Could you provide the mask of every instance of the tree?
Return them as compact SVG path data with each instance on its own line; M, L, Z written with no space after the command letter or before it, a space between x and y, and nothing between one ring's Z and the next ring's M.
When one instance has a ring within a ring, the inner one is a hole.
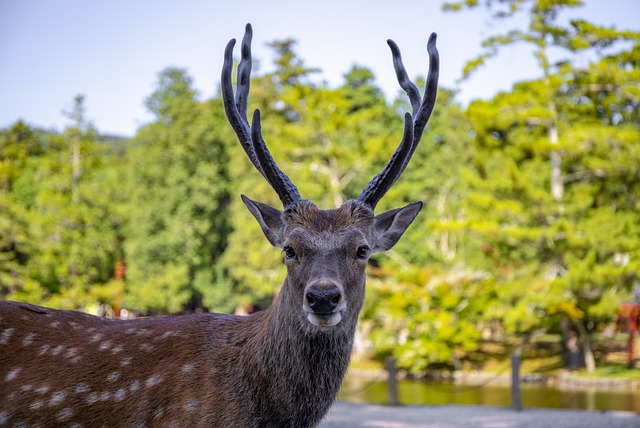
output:
M64 135L35 130L20 122L1 134L1 150L4 168L0 174L3 189L0 193L0 228L2 232L0 259L1 292L3 297L59 307L80 308L94 300L99 292L104 300L117 299L117 288L107 292L99 287L111 283L115 261L121 257L121 237L119 227L121 223L115 191L118 179L115 168L117 155L110 144L101 144L96 133L86 118L83 97L77 96L74 105L74 126L69 127Z
M74 104L72 110L64 114L73 121L74 125L68 129L71 155L72 179L72 203L78 203L78 189L80 178L82 172L81 161L81 142L83 133L86 134L91 128L90 124L86 123L86 111L84 97L83 95L77 95L74 99Z
M395 356L400 367L414 374L422 374L434 367L459 368L462 360L476 349L480 337L477 326L482 319L482 310L494 294L483 273L469 268L464 262L472 255L470 237L459 224L464 215L464 197L467 184L462 178L465 166L473 157L471 126L460 105L455 103L453 91L441 89L438 94L438 101L421 142L401 180L397 182L381 202L380 206L391 206L419 200L424 202L423 210L398 244L398 248L376 258L369 274L368 295L362 317L362 328L371 342L376 357ZM404 93L395 104L395 111L403 111L407 109ZM399 123L399 114L394 118Z
M502 291L502 304L488 309L503 319L508 331L523 333L539 327L554 328L562 327L566 344L574 329L582 340L585 360L590 371L594 366L588 332L602 303L611 291L628 290L635 279L628 274L628 267L614 264L612 258L616 253L627 254L630 245L620 246L615 237L635 230L636 226L625 209L618 206L612 210L609 191L594 196L595 185L594 165L609 162L601 153L584 153L585 137L597 121L598 133L591 135L604 152L622 146L626 155L635 156L613 121L602 120L602 90L595 96L582 95L589 87L584 85L585 72L572 64L572 53L593 49L600 56L622 42L638 41L639 33L594 25L580 19L573 19L563 26L560 12L582 5L582 1L513 1L485 2L495 19L507 19L522 11L528 15L528 28L514 30L485 39L481 56L468 62L463 72L466 77L505 46L520 42L530 44L541 71L542 79L517 84L511 92L498 95L490 101L473 103L469 108L469 116L477 133L477 155L469 178L473 192L469 199L471 228L484 237L483 251L492 270L506 284ZM444 5L449 11L478 6L479 2L468 0ZM624 80L615 80L607 92L611 95L625 93ZM603 248L603 236L598 234L598 221L609 229L607 243ZM617 175L615 180L625 186L634 177ZM618 74L636 65L618 63ZM605 276L600 275L606 260L612 260ZM592 64L588 72L599 68ZM555 58L562 51L565 57ZM585 115L585 106L592 111Z
M233 290L227 285L225 273L219 262L226 247L230 230L229 199L229 157L227 145L228 139L220 102L202 103L197 101L190 77L181 69L169 68L160 73L158 87L147 99L147 108L156 115L155 121L142 128L138 133L129 152L130 214L125 247L128 267L126 305L142 311L171 312L202 307L220 311L228 311L234 307Z
M24 173L30 158L40 156L43 150L40 140L34 131L22 121L18 121L7 130L0 132L0 297L5 298L19 298L34 299L34 295L40 288L40 284L28 278L28 273L26 265L34 249L32 243L31 233L27 219L27 209L21 202L25 197L22 193L25 189L16 188L16 184ZM30 190L34 187L32 183Z
M35 300L41 299L40 285L28 277L26 265L33 250L29 227L26 221L26 213L23 207L6 194L0 194L0 295L4 299L9 298Z

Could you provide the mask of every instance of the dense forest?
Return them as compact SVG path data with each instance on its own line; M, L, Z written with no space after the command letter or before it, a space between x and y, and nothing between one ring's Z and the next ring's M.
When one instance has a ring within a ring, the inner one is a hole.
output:
M444 5L453 13L466 8L489 7L495 19L508 20L519 14L527 16L526 26L482 41L482 55L469 61L464 76L492 63L490 58L510 43L529 43L540 68L540 79L516 83L510 90L462 107L453 91L440 87L436 108L420 145L403 177L379 204L379 212L421 199L426 207L393 251L372 258L360 329L376 356L395 355L400 366L417 374L436 366L456 366L489 337L517 341L542 333L577 339L587 368L594 364L590 351L593 335L614 323L620 302L633 299L633 291L640 283L640 34L578 20L566 22L560 19L562 10L580 5L578 1L465 1ZM240 193L278 207L279 199L250 164L227 122L220 97L200 101L187 70L169 67L159 73L155 89L145 101L154 118L129 139L107 137L94 127L84 111L89 100L76 95L65 132L46 131L21 120L0 132L0 298L96 312L96 304L141 315L188 311L245 312L269 306L285 275L281 254L272 248L240 200ZM276 160L299 187L302 195L329 209L357 196L369 179L383 167L402 136L402 114L410 108L404 94L387 101L369 69L355 65L345 73L342 86L313 83L319 70L308 66L295 52L295 40L277 40L269 44L275 55L273 72L258 72L252 79L249 109L262 109L263 134ZM588 51L590 63L577 65L575 56Z

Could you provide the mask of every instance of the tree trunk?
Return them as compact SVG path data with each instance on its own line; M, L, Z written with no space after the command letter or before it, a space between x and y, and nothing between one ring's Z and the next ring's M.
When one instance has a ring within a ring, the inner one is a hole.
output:
M572 323L568 318L564 317L560 322L560 326L563 338L564 347L566 351L567 363L569 370L576 370L582 366L581 361L580 349L578 345L578 335L572 327Z
M77 132L73 132L71 139L71 151L72 179L72 203L77 205L79 198L78 193L78 189L81 173L81 161L80 148L81 140L80 131L78 130Z
M582 345L582 350L584 357L584 362L586 371L590 373L594 372L596 367L595 360L591 346L590 336L586 329L583 325L581 321L574 321L574 325L575 325L579 333Z
M561 156L558 150L555 150L550 153L551 170L550 185L550 189L552 197L555 202L561 203L564 193L564 185L561 168L562 160ZM554 103L550 103L549 107L552 113L553 118L547 129L548 137L552 146L557 146L559 142L559 132L556 117L557 113Z

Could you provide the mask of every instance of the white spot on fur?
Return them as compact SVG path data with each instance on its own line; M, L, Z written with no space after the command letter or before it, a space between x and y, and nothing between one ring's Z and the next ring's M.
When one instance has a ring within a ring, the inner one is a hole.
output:
M90 386L84 383L79 383L81 384L76 385L75 389L73 390L77 393L85 393L90 391Z
M169 330L165 332L160 336L161 339L165 339L171 337L179 337L180 333L181 332L170 330Z
M29 408L32 410L37 410L43 407L43 401L42 403L41 399L30 404Z
M61 403L66 398L66 394L62 391L58 391L53 393L51 398L49 402L49 405L57 405Z
M9 417L9 415L6 411L2 411L1 413L0 411L0 425L4 425L7 421Z
M63 422L68 420L73 416L73 412L70 408L66 408L64 409L58 413L57 418L58 421Z
M88 404L93 404L98 401L98 395L94 392L90 393L89 393L85 399L85 402Z
M76 356L78 350L77 349L77 348L72 347L68 349L65 354L65 357L70 359Z
M145 382L145 386L147 387L151 387L156 385L160 383L164 380L163 376L159 375L152 375L154 376L150 376Z
M35 389L35 392L39 394L44 394L50 390L51 389L50 386L46 385L39 387Z
M20 387L20 389L22 392L26 392L30 391L33 387L32 385L24 385Z
M5 377L5 381L9 382L15 379L21 371L22 369L18 367L9 371Z
M49 345L42 345L39 349L38 355L41 356L47 353L50 347Z
M50 323L50 327L54 328L58 328L60 326L60 322L58 321L54 321Z
M110 399L111 395L112 394L108 391L106 391L102 393L99 398L102 401L108 401Z
M138 335L144 336L148 336L152 334L151 333L148 329L142 328L144 329L140 329L135 333Z
M142 350L149 352L153 351L156 348L152 345L147 343L143 343L139 345L139 348Z
M132 360L132 358L131 357L127 357L122 360L121 359L120 365L122 366L126 366L130 364Z
M100 350L105 350L111 347L111 343L108 339L107 341L102 342L99 347Z
M69 322L69 325L73 328L71 329L78 330L80 328L79 324L76 322Z
M130 386L130 390L132 393L135 392L140 389L140 382L137 380L134 380Z
M92 342L96 342L102 339L103 335L99 333L98 333L91 336L90 341Z
M116 346L110 351L114 354L115 354L119 353L123 351L123 347L119 345L117 346Z
M119 379L120 375L120 373L118 372L113 372L109 374L106 379L108 383L109 382L112 383Z
M8 328L3 330L2 334L0 334L0 344L7 344L12 336L15 330L15 328Z
M131 334L135 333L136 329L134 328L129 328L125 330L125 334Z
M181 371L186 374L194 373L196 371L197 367L198 366L194 363L189 363L182 366Z
M126 390L123 388L119 388L114 394L114 400L119 402L120 401L124 400L124 399L126 396Z
M63 345L59 345L57 346L51 350L51 354L55 356L59 355L64 349L66 347Z
M28 346L32 344L34 340L35 334L33 333L29 333L23 338L21 343L22 343L23 346Z
M184 408L185 410L190 411L196 410L199 403L198 400L192 399L190 399L185 403Z

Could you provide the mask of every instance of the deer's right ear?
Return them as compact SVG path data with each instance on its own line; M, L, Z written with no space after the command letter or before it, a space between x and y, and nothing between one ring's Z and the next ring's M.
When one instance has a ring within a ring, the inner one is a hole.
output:
M266 237L273 246L277 248L283 248L284 242L284 223L282 218L283 212L266 204L254 201L242 194L241 197L248 209L256 219Z

